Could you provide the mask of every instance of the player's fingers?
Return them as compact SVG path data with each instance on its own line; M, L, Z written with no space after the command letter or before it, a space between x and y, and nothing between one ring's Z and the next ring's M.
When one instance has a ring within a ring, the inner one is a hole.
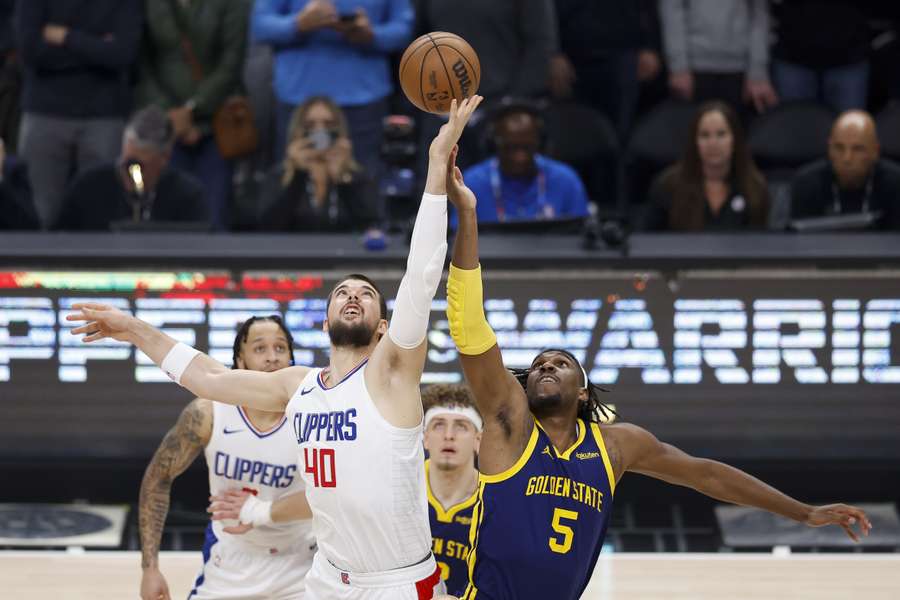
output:
M105 339L106 335L101 332L96 332L82 339L82 343L88 343Z
M453 170L455 181L461 185L465 184L464 183L464 181L462 173L458 166L454 166L454 172Z
M65 318L66 321L82 321L87 319L83 312L79 311L80 312L71 313L67 314Z
M851 527L843 524L841 524L842 527L848 536L855 542L859 542L859 538L857 534L855 533Z
M96 322L91 321L83 325L71 329L70 333L74 335L84 334L91 333L96 330Z

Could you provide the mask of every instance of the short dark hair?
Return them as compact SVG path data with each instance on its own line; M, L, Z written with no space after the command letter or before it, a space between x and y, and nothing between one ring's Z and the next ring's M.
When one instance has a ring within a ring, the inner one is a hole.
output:
M326 306L326 313L329 308L333 293L339 286L348 280L354 279L363 281L370 285L378 294L381 319L387 319L387 306L385 297L383 293L376 283L366 276L358 273L351 273L339 279L328 295Z
M125 138L132 141L142 147L152 148L160 152L165 152L169 150L174 142L174 129L168 115L159 107L155 105L150 105L132 115L125 128Z
M254 323L267 321L276 323L286 338L289 348L291 365L295 364L293 352L294 342L293 337L280 316L275 314L267 316L253 316L242 323L235 337L233 348L233 356L232 369L238 369L237 363L240 353L242 344L246 342L251 328Z
M426 411L435 406L448 407L469 407L474 409L480 414L468 386L460 383L461 384L432 384L423 388L421 396L424 410Z

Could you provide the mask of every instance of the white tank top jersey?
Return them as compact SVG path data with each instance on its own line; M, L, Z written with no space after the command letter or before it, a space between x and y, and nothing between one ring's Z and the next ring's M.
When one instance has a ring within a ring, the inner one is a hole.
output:
M388 423L381 415L371 399L365 384L366 360L330 388L326 388L321 375L322 369L312 369L290 400L285 413L299 446L299 464L313 514L313 529L320 551L337 568L353 573L383 572L419 563L431 553L431 538L427 506L422 425L412 428L398 428Z
M296 443L285 417L267 431L260 431L254 426L241 407L213 402L213 430L205 454L209 472L210 492L214 494L237 488L253 491L259 499L271 501L286 495L303 492L304 486L298 470ZM275 549L301 545L306 541L310 547L315 544L310 520L305 520L254 528L241 536L224 533L222 521L212 521L213 532L221 543L250 545L258 549Z

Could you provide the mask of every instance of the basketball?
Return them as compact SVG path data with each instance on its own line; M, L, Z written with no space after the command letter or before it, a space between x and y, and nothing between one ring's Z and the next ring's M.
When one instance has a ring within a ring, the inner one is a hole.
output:
M412 42L405 51L400 61L399 76L402 89L407 98L418 108L427 112L441 114L449 112L452 99L459 101L472 96L476 93L480 82L480 62L472 47L462 38L456 34L445 32L433 32L421 36Z

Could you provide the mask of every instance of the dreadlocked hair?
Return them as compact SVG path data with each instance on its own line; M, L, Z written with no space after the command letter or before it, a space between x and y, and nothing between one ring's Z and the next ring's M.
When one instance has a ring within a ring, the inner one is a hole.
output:
M464 384L432 384L423 388L421 396L425 412L434 406L451 407L467 407L475 409L480 414L468 386Z
M246 342L251 328L254 323L268 321L276 323L281 330L285 337L289 346L290 360L291 365L295 364L293 352L294 342L293 337L280 316L274 314L267 316L252 316L242 323L235 337L233 349L232 369L237 369L237 363L240 353L242 344Z
M601 401L601 394L610 391L593 383L587 378L583 383L588 393L587 399L578 406L577 417L583 421L600 423L612 421L611 415L619 416L615 410ZM527 393L527 381L532 368L514 368L509 370ZM582 370L581 364L573 354L563 349L552 348L543 351L539 354L552 350L566 355ZM586 378L586 369L584 373Z

